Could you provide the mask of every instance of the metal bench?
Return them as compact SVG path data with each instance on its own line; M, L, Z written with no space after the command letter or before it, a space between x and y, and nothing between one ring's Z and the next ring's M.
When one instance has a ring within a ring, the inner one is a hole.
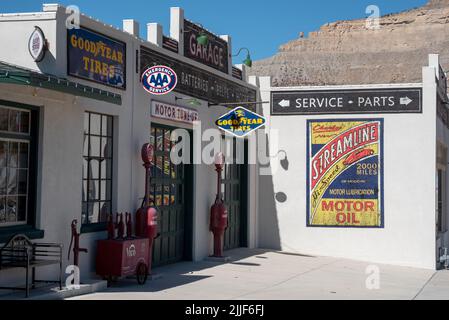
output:
M24 268L26 271L26 283L25 288L21 287L0 287L0 290L22 290L26 292L26 297L29 297L30 286L29 277L31 270L31 285L33 289L35 288L37 283L59 283L60 289L62 291L62 253L63 247L61 244L39 243L32 243L29 238L24 235L16 235L9 240L0 250L0 271L8 269L19 268ZM36 268L41 267L48 266L50 265L59 265L59 279L55 281L47 280L36 280Z

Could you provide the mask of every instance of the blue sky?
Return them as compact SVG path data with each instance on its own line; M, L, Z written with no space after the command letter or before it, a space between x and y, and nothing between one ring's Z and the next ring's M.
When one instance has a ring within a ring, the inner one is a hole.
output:
M146 37L146 22L157 22L163 25L165 34L169 34L169 7L178 6L184 8L186 18L201 23L208 29L217 34L228 34L232 36L234 51L242 47L248 47L254 60L260 59L271 56L277 52L278 47L292 39L296 39L301 31L306 32L317 30L323 24L337 20L361 18L366 17L365 11L368 5L377 5L380 9L382 15L416 7L426 4L427 0L314 0L310 1L300 0L278 0L274 1L260 0L228 0L224 1L204 0L128 0L124 1L110 0L51 0L45 2L50 3L57 2L66 5L76 4L83 13L99 19L106 23L121 27L123 19L133 18L139 21L141 25L141 37ZM42 1L34 0L0 0L0 13L40 11L42 7ZM236 58L235 62L238 63L240 58ZM241 61L246 57L242 54Z

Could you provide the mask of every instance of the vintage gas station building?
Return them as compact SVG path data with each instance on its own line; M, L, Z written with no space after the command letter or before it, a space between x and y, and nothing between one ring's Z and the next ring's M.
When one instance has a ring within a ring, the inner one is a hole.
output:
M216 193L216 173L213 165L174 165L170 159L172 129L187 129L193 143L193 121L201 120L201 133L214 126L215 120L230 110L216 104L258 100L258 88L245 81L245 66L232 66L231 37L217 36L186 20L182 8L172 8L170 33L165 35L160 24L148 24L148 39L139 38L139 23L125 19L122 31L81 14L80 29L66 29L66 7L50 4L44 6L41 13L0 14L0 39L9 45L0 50L1 149L0 242L4 243L14 234L22 233L34 240L64 244L65 257L71 238L70 223L76 218L81 226L81 246L90 252L79 257L82 276L89 277L95 272L96 240L106 238L106 220L109 212L135 212L141 206L144 193L145 172L140 152L143 143L152 142L156 150L156 166L150 192L160 210L160 236L155 243L154 264L158 266L185 260L202 260L211 253L212 239L209 230L209 212ZM226 249L244 246L256 247L255 209L256 189L247 187L254 184L256 169L245 165L227 165L224 188L231 218L225 241ZM146 68L155 65L168 65L178 73L178 83L175 91L167 95L153 96L144 90L141 83L141 74ZM41 61L36 62L29 50L29 40L38 26L48 43L48 49ZM201 32L207 32L210 44L218 56L212 59L192 52L191 36L195 39ZM9 282L23 279L22 270L0 272L0 281ZM237 142L229 140L225 152L231 158L237 154L233 150ZM65 258L64 265L72 264Z
M156 163L151 184L151 195L160 210L160 237L155 241L154 264L160 266L186 260L201 261L212 253L212 236L209 230L209 210L215 198L216 172L211 164L173 164L170 159L172 130L183 128L189 132L190 144L194 139L194 121L201 121L201 132L215 127L215 121L230 110L220 104L259 101L266 103L248 106L266 117L267 126L244 142L228 138L222 149L230 161L243 149L247 159L259 153L269 152L269 163L256 164L228 164L224 173L223 189L230 219L225 238L225 249L244 247L273 249L302 254L333 256L414 267L437 269L441 249L449 246L447 208L447 150L449 142L449 113L447 108L446 79L436 55L431 55L428 66L423 67L422 83L366 86L272 88L269 78L247 77L244 65L233 66L230 36L218 36L185 19L183 9L172 8L169 34L165 34L159 24L148 24L148 39L139 38L139 23L124 19L122 31L81 14L80 29L66 29L66 8L50 3L37 13L0 14L0 40L4 45L0 51L0 244L19 232L37 241L62 243L67 253L71 238L70 223L76 218L81 226L81 246L90 251L80 257L82 278L94 277L96 241L106 237L106 220L109 213L136 212L143 202L145 174L140 154L142 144L152 142L156 151ZM142 87L141 76L144 69L157 65L169 66L178 74L178 83L173 93L158 96L149 94ZM202 55L194 39L206 33L213 55ZM0 285L23 279L20 271L0 271ZM34 48L46 38L47 49L44 56L35 56Z

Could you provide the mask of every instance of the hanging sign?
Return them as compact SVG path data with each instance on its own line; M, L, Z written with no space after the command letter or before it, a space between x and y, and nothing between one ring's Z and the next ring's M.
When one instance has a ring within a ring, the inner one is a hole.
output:
M216 121L216 125L221 129L226 132L230 133L235 136L240 138L248 135L252 132L264 126L266 122L265 118L257 114L242 107L238 107L221 117Z
M170 68L166 66L154 66L147 69L143 72L141 81L144 89L149 93L155 95L165 95L169 93L175 89L177 84L178 80L176 73Z
M307 226L312 227L353 227L380 228L384 227L383 196L383 119L361 119L359 120L311 120L307 122L308 139L307 162Z
M29 51L31 55L35 62L39 62L42 61L44 57L47 50L47 45L44 33L43 32L39 27L35 26L35 30L32 33L29 39L28 46Z
M183 107L168 104L155 101L153 101L151 108L151 115L155 118L173 121L189 124L193 124L194 122L199 120L199 113L195 110Z
M92 81L116 88L122 89L126 89L126 44L84 28L76 29L68 29L67 35L68 65L68 75Z

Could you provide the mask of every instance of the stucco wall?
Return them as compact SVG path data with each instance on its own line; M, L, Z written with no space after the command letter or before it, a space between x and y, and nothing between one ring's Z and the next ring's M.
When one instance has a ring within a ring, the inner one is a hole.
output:
M435 72L434 68L423 68L423 84L414 85L423 87L423 114L344 115L312 116L290 116L286 117L270 116L270 104L264 105L264 115L270 120L267 129L278 130L279 138L279 149L287 152L290 166L287 172L280 169L272 176L260 178L259 207L268 211L261 210L259 218L259 243L261 247L279 249L290 252L314 255L339 257L383 263L435 269L435 166L436 142ZM306 146L307 140L306 121L310 119L357 119L360 118L384 118L384 157L385 227L381 229L362 229L310 228L306 227ZM270 101L269 79L261 78L261 94L264 101ZM285 203L276 202L272 193L283 192L289 197ZM285 88L286 90L300 90L306 88ZM272 159L272 165L280 159ZM277 92L284 88L275 88Z

